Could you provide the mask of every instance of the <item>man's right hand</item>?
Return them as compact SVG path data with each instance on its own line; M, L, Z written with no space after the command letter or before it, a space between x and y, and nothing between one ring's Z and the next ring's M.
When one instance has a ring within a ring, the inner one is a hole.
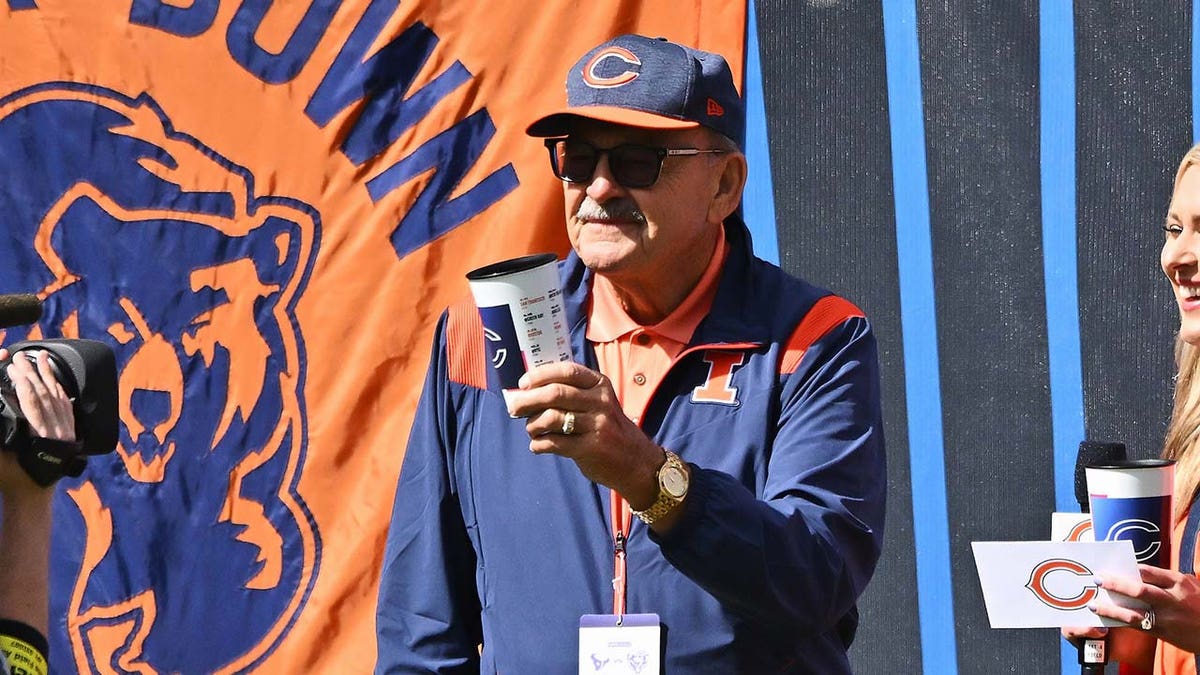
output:
M510 392L510 415L527 418L526 429L530 436L530 450L536 454L552 453L571 459L589 480L616 490L636 509L648 508L658 495L657 471L666 459L663 450L624 414L611 382L600 373L573 362L558 362L535 367L521 377L521 389ZM569 412L573 415L573 432L564 433L565 414Z

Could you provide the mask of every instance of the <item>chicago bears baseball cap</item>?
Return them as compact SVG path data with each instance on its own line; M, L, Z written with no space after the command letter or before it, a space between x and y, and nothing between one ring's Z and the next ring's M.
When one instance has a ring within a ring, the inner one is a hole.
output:
M525 131L531 136L546 137L565 135L576 118L586 118L635 127L658 129L682 129L703 126L713 129L743 146L745 117L743 102L734 85L731 71L725 59L717 54L690 48L667 40L636 35L622 35L593 48L570 69L566 82L567 106L535 120Z

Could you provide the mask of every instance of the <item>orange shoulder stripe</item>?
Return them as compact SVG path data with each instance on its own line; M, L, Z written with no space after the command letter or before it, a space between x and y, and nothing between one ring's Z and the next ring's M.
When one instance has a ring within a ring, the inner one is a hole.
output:
M483 389L487 388L487 361L482 320L473 302L467 300L450 305L448 312L446 336L447 366L449 380L458 383Z
M832 329L850 318L865 316L861 309L846 299L834 295L830 295L822 298L815 303L798 325L789 339L779 367L780 375L793 373L809 347L820 339Z

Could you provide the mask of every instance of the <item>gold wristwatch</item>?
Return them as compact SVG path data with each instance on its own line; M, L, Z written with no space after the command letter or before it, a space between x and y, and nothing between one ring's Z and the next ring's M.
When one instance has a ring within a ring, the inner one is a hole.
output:
M640 511L633 511L636 516L648 525L653 523L669 513L682 502L688 492L689 484L689 474L684 464L677 454L665 449L666 460L657 473L659 488L657 499L647 509Z

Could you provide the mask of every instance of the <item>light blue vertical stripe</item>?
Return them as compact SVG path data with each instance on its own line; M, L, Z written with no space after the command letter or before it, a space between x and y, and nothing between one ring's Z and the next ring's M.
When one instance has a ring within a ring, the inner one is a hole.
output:
M1078 297L1076 215L1075 123L1076 103L1073 10L1072 0L1041 0L1039 9L1040 23L1040 127L1042 234L1054 467L1055 505L1057 511L1077 511L1079 507L1074 497L1074 466L1079 443L1085 436ZM1060 649L1063 675L1079 672L1077 648L1062 640Z
M1074 498L1074 466L1079 442L1084 438L1084 424L1078 296L1076 210L1074 32L1071 0L1042 0L1040 12L1040 118L1042 234L1049 357L1049 372L1053 428L1056 510L1077 512L1078 504Z
M749 0L747 8L747 19L745 59L744 97L746 104L746 132L745 149L749 165L748 180L743 196L743 213L752 236L755 254L765 260L779 264L777 229L775 218L773 188L766 118L763 94L761 64L754 1Z
M1193 125L1193 143L1200 142L1200 42L1197 38L1200 33L1200 0L1195 0L1192 5L1191 36L1192 109Z
M957 674L956 639L952 593L937 331L920 62L915 0L884 0L883 11L892 158L901 315L911 473L920 637L924 672L933 675Z

